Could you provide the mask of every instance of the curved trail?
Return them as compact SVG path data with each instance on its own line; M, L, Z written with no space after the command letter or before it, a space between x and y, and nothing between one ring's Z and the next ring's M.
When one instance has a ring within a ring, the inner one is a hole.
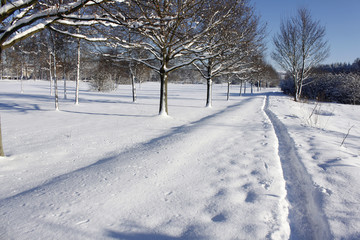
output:
M296 150L296 147L294 141L290 136L285 126L269 108L269 94L267 94L265 102L264 110L271 121L278 139L279 147L278 152L282 165L284 176L286 183L287 197L290 204L289 215L291 234L290 239L298 240L307 239L315 239L319 240L328 239L332 239L330 232L328 223L318 203L319 199L319 192L314 187L310 176L307 172Z
M240 101L216 111L196 121L171 129L165 134L131 148L124 152L116 152L94 164L52 179L42 185L8 198L0 199L0 231L4 231L6 236L16 239L178 239L286 239L288 234L286 194L280 162L274 148L275 137L261 108L263 104L263 96L243 97Z

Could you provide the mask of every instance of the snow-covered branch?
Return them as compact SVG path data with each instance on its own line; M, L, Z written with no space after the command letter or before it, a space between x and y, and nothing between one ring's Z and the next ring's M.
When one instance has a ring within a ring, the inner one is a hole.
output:
M51 24L56 23L57 20L62 20L66 19L66 16L71 14L86 6L100 3L104 0L76 0L76 1L64 4L51 5L47 5L41 2L34 0L17 0L17 1L3 5L0 9L0 19L2 23L2 27L0 29L0 47L3 49L10 47L16 43L44 29Z
M0 7L0 22L1 22L13 14L17 11L21 9L26 8L36 3L39 0L16 0L18 1L10 2L9 2L4 5Z
M31 27L24 31L17 34L13 37L6 41L2 43L1 48L4 49L12 46L16 43L36 33L45 29L49 24L53 23L56 19L52 18L49 18L38 24L32 27Z
M49 27L49 28L54 31L59 33L65 35L75 38L82 39L91 42L104 42L108 40L107 38L97 37L98 38L93 37L89 37L86 35L78 33L73 33L66 31L60 30L52 26Z

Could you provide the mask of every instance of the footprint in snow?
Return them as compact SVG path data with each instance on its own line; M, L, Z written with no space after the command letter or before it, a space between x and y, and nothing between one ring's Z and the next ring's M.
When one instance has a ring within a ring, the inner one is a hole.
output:
M164 193L165 198L164 196L163 201L167 202L169 199L168 197L174 193L171 191L169 192Z
M267 163L265 161L264 163L264 167L268 172L269 167Z
M253 185L251 183L247 183L243 185L242 188L243 189L247 190L248 189Z
M210 219L214 222L225 222L227 218L226 217L223 213L221 213L217 215Z
M258 183L265 189L268 190L269 189L271 185L271 181L263 180Z
M313 160L318 160L320 155L319 151L318 153L317 151L312 157Z
M249 191L245 200L245 202L249 203L253 203L257 200L258 196L255 192L251 191L250 192Z
M329 189L322 187L320 189L321 192L330 196L333 194L333 191Z
M221 197L225 195L226 195L226 189L220 189L215 195L215 197Z

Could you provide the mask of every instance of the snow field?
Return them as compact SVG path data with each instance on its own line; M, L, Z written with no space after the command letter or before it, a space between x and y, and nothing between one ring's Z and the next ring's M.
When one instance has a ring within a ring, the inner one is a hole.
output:
M17 102L18 109L6 107L3 119L4 143L9 156L2 162L2 197L1 203L2 223L5 234L16 239L49 238L84 239L121 238L184 238L197 239L268 238L279 239L288 236L287 211L284 186L279 160L274 149L275 138L259 105L263 103L263 96L244 97L242 101L227 102L222 100L224 88L217 86L218 106L208 109L204 108L200 90L205 90L203 85L193 86L171 85L169 101L171 117L156 117L157 84L143 84L138 92L139 98L136 104L130 103L122 92L128 89L118 89L117 93L94 93L83 91L80 106L74 106L70 101L61 101L59 113L52 110L51 97L47 96L47 86L42 82L29 83L29 88L44 90L39 98L35 95L18 95L23 101ZM15 101L10 93L4 93L8 107ZM12 82L7 82L9 88L17 86Z
M359 145L360 135L360 117L359 106L345 105L330 103L296 103L292 101L286 101L287 97L281 95L274 98L270 98L270 108L286 127L287 131L295 143L295 149L305 168L312 180L316 204L320 206L325 218L328 223L331 236L330 238L337 239L360 239L360 213L359 202L360 196L359 185L360 149ZM343 145L340 146L351 126L353 126Z
M272 90L240 97L235 94L226 102L226 86L214 85L213 108L205 108L206 85L169 85L169 117L157 116L159 83L145 83L138 87L138 102L131 103L131 86L119 86L115 92L101 93L88 91L85 83L81 84L80 105L73 105L74 83L68 83L68 100L60 99L60 111L54 111L53 96L49 95L48 81L24 81L24 93L20 95L20 83L15 81L0 81L0 105L4 147L7 157L0 159L0 239L289 239L300 239L305 236L316 239L323 237L339 239L355 239L359 237L359 144L359 107L324 103L314 109L313 103L294 103L290 98ZM340 147L346 133L351 126L350 133ZM238 86L232 86L232 92L238 92ZM291 174L292 169L299 174Z

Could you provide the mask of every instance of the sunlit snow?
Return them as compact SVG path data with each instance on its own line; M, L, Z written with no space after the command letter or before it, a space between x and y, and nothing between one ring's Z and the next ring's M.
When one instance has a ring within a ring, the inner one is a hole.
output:
M359 174L360 107L328 103L296 103L276 89L263 89L259 92L238 96L239 86L231 86L230 101L226 101L227 85L213 85L213 108L205 108L206 84L187 85L183 84L169 84L169 117L158 116L159 83L144 83L137 86L137 103L132 103L131 86L121 84L116 91L104 93L89 91L86 83L81 83L79 106L74 104L75 83L68 81L67 100L60 99L60 111L54 111L53 96L49 95L49 81L24 81L22 94L19 81L0 81L0 102L2 135L6 157L0 158L0 239L232 239L314 239L324 237L339 239L360 239L360 233L360 178Z

